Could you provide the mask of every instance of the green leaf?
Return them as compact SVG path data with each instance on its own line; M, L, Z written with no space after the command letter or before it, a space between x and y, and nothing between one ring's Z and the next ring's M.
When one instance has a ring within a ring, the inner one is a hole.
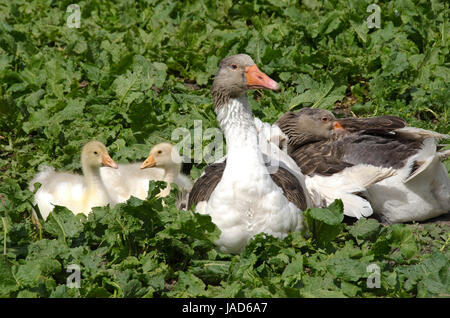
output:
M83 113L83 110L86 102L80 99L69 99L67 102L66 106L52 117L51 121L59 123L64 121L67 120L72 120Z
M9 297L11 293L17 291L19 286L19 285L13 275L11 265L5 256L0 256L0 297Z
M52 291L49 297L50 298L74 298L79 297L79 290L78 292L77 288L70 288L65 285L59 285Z
M31 261L29 261L22 265L20 265L16 268L16 272L14 275L21 286L22 285L30 287L35 286L38 284L39 279L42 274L39 261L35 260Z
M170 297L189 297L206 295L205 292L205 285L201 279L190 273L178 272L178 280L172 291L166 294Z
M341 284L342 291L346 296L350 297L354 297L358 294L357 293L362 289L357 286L351 283L349 283L345 281L344 280Z
M47 125L49 119L49 115L47 110L46 109L42 109L32 113L30 117L30 120L25 123L22 127L23 130L27 133L28 133L34 129Z
M397 271L404 282L405 289L409 291L413 291L417 288L418 297L443 296L448 296L450 291L449 284L449 259L438 251L425 258L425 260L419 264L401 267L398 268Z
M300 253L299 255L298 253L292 261L292 262L287 265L282 273L281 278L281 279L285 281L285 286L293 284L291 283L296 283L300 278L301 280L303 269L303 257Z
M199 260L193 260L189 269L190 272L204 281L206 281L212 284L217 284L222 280L226 279L228 274L230 265L230 261L221 261Z
M362 243L366 240L374 241L377 237L379 233L381 228L381 224L377 220L373 219L359 219L349 230L350 234L358 240L358 243Z
M393 246L400 248L401 254L407 259L413 258L413 257L418 251L416 240L413 233L411 229L401 224L397 224L392 226L392 236Z
M366 276L366 264L363 263L357 260L350 259L344 258L333 258L327 262L327 267L328 271L336 277L341 279L347 281L355 282L362 278Z
M33 292L29 290L22 290L17 294L17 298L39 298L39 294L35 292Z
M354 220L352 225L342 223L341 206L305 211L305 231L291 233L282 240L266 234L255 235L238 256L219 252L214 243L221 233L209 216L176 209L177 188L163 199L154 198L166 184L151 182L148 200L131 199L114 207L97 207L86 217L57 207L40 227L31 222L33 194L27 187L41 165L50 165L61 171L80 171L79 150L87 140L97 139L104 142L114 159L121 163L143 161L151 146L163 141L182 142L171 138L177 128L186 128L189 143L193 143L194 121L201 120L202 132L184 155L191 156L194 148L203 154L211 145L205 134L207 129L218 127L210 90L220 62L224 57L239 53L248 53L261 70L280 83L282 93L260 90L250 92L249 101L253 114L264 122L273 123L287 110L310 106L366 117L393 115L404 118L409 126L447 133L449 125L449 89L448 4L444 1L378 1L381 8L381 28L367 28L367 1L295 1L291 0L217 1L87 1L81 2L82 14L81 29L64 27L69 14L66 1L43 1L3 1L0 7L0 217L0 297L347 297L448 297L449 237L450 228L445 218L410 224L382 225L371 219ZM364 265L375 263L380 267L381 288L367 288ZM81 289L66 287L69 264L78 264L83 272ZM206 163L194 163L190 174L194 181L203 173ZM448 141L442 139L440 148L449 149ZM442 162L450 172L449 160Z
M367 26L367 22L365 21L363 21L359 23L352 20L350 20L350 23L352 27L356 33L363 43L366 43L367 41L367 35L369 30Z
M327 79L327 81L323 83L318 83L314 82L312 87L305 92L295 97L290 101L289 106L289 110L295 109L299 106L305 106L315 108L330 108L336 101L340 100L344 97L346 86L340 86L336 87L334 82L330 79Z
M385 70L383 73L384 76L390 76L399 74L405 70L408 66L409 65L407 61L406 55L402 52L394 52L385 62L385 64L383 68Z
M44 227L47 232L64 241L67 242L67 239L73 238L80 234L83 229L82 225L79 218L75 216L72 212L65 207L60 206L56 206L53 210L49 215L45 223Z
M301 296L309 298L341 298L346 297L341 288L338 287L334 282L335 278L330 274L326 273L327 274L316 276L304 276L302 280L297 284L300 289Z
M343 211L343 204L341 200L337 199L325 209L317 208L310 208L306 210L303 214L306 220L308 230L311 234L313 239L320 245L325 245L332 241L342 230Z
M117 276L117 283L119 286L122 293L122 297L127 298L136 298L141 297L148 291L136 277L135 279L131 270L126 270L126 271L114 274Z

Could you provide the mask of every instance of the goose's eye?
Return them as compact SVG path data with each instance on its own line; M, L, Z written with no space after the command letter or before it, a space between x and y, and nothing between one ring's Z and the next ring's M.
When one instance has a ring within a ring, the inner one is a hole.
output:
M324 122L328 122L328 118L327 117L323 117L322 120Z
M238 67L236 64L233 64L232 63L231 68L235 70L239 68Z
M161 154L163 152L160 150L156 153Z
M93 152L95 153L93 154L98 155L98 152L96 151Z

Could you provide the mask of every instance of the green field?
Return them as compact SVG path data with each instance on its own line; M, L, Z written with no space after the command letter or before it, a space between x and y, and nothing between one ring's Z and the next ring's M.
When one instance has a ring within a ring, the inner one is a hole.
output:
M177 128L186 128L194 135L195 121L201 121L202 130L218 127L209 90L220 60L230 54L245 53L250 54L261 70L281 84L281 92L255 91L248 95L254 115L271 124L284 112L306 106L335 109L336 115L361 116L396 115L406 119L409 125L446 133L450 133L450 9L447 1L277 0L231 1L130 1L76 1L81 11L79 28L72 27L74 12L66 9L75 1L13 0L0 2L0 297L450 297L450 226L447 222L385 226L372 219L360 220L353 224L342 223L342 207L337 203L325 210L311 209L306 214L307 223L315 225L313 232L293 233L283 240L260 234L251 241L240 255L223 254L216 250L213 243L220 233L209 217L175 209L175 189L164 206L154 196L164 184L152 182L149 200L132 199L111 209L107 207L95 208L88 218L58 206L39 230L31 221L33 194L27 185L41 165L51 165L57 169L80 172L80 149L88 140L97 139L106 144L112 157L118 163L142 161L155 143L172 140L172 132ZM73 263L81 269L81 288L67 287L68 269ZM376 2L380 9L380 25L369 29L367 19L372 13L367 7ZM199 177L206 165L205 161L195 164L190 173L193 180ZM188 156L207 147L210 141L191 142L193 146Z

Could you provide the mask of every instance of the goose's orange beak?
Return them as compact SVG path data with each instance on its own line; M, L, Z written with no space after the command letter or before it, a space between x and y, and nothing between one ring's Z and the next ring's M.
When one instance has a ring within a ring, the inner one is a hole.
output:
M338 121L334 121L333 131L334 130L345 130L342 126Z
M102 157L102 163L105 167L106 166L117 169L118 167L118 166L114 161L109 155L110 154L104 154Z
M142 162L141 169L144 169L150 167L154 167L156 164L155 160L153 156L154 155L149 155L143 163Z
M260 71L256 64L255 65L249 66L245 68L246 78L246 82L247 86L249 89L253 89L264 88L276 91L280 89L280 85L269 77L264 73Z

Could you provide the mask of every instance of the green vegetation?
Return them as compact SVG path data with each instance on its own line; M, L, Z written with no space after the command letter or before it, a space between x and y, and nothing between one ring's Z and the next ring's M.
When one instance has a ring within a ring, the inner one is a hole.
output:
M209 217L175 209L173 192L164 208L160 199L139 200L134 198L113 208L96 208L88 218L58 206L40 230L31 223L32 193L28 189L28 183L41 165L80 172L79 151L86 140L97 139L106 144L112 157L118 162L143 160L153 144L170 140L174 129L181 127L194 131L194 120L202 120L202 130L217 126L209 90L220 59L230 54L248 53L265 73L281 84L281 92L256 91L249 97L254 114L263 121L273 122L285 111L306 106L320 107L362 116L389 114L401 116L414 126L449 134L450 89L449 55L449 4L444 1L425 1L399 0L390 2L351 0L313 1L267 0L243 1L100 1L78 1L81 11L81 28L70 28L65 24L71 13L65 11L73 0L14 0L0 3L0 297L341 297L450 297L450 227L446 223L382 225L375 220L360 220L352 225L342 224L342 208L339 201L325 210L312 209L305 213L306 223L312 227L307 233L293 233L283 240L261 234L251 241L241 255L219 254L213 243L220 233ZM373 2L381 7L381 28L368 29L366 8ZM81 267L81 288L67 288L66 283L70 263ZM369 288L367 282L373 273L367 267L372 264L379 266L380 288ZM205 162L194 165L190 175L196 179L206 166ZM161 183L151 183L150 198L160 191Z

